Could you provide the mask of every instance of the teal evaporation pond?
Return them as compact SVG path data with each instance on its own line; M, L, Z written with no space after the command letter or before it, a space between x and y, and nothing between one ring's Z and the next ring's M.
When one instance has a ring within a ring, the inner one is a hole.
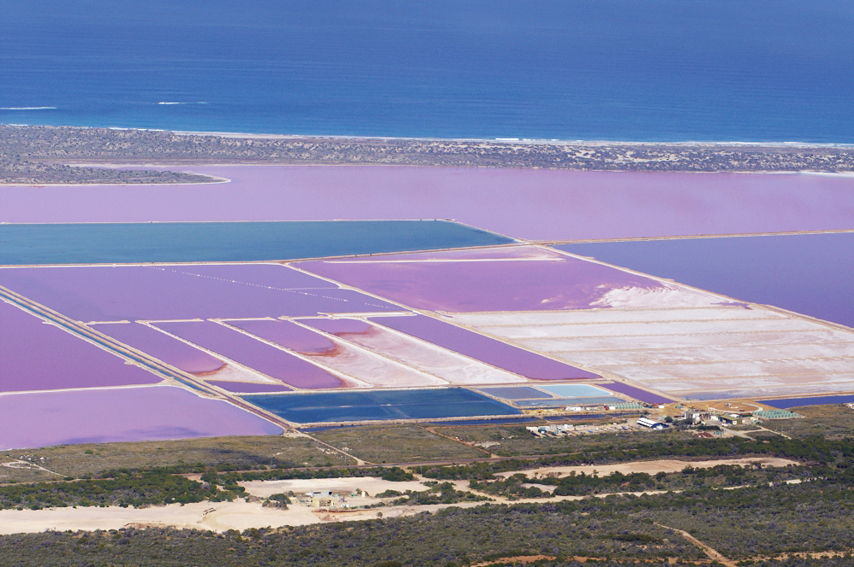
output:
M594 386L583 384L565 384L561 385L538 386L538 388L562 398L578 398L604 396L610 396L611 392Z
M432 220L390 220L382 221L213 222L41 224L0 224L0 265L77 264L163 262L238 262L283 260L394 252L444 249L505 244L514 241L506 237L450 221Z
M525 408L550 407L577 406L614 404L625 403L625 400L612 396L603 396L599 397L565 398L560 398L549 400L522 400L514 402L517 406Z

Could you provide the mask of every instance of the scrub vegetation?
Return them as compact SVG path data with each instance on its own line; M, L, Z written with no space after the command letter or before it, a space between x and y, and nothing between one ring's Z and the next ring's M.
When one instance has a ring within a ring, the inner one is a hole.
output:
M355 461L318 443L309 437L280 437L250 436L246 437L224 437L166 441L84 444L9 451L0 454L0 458L9 463L22 457L58 474L52 475L40 469L29 468L25 471L19 470L13 479L20 482L50 480L64 477L81 478L100 475L113 469L144 469L167 467L188 472L203 472L207 466L215 466L220 470L254 469L263 465L275 467L353 465ZM5 467L0 469L0 474L6 475L11 472ZM0 483L9 481L9 477L0 477Z
M493 454L505 457L532 455L564 454L589 448L594 450L601 447L634 447L655 440L681 441L693 439L693 432L675 429L662 432L639 431L635 430L616 433L553 438L536 438L522 425L452 426L444 427L440 430L443 434L466 443L486 445ZM605 420L571 421L577 427L585 423L595 427L605 422L610 423L614 418Z
M802 415L806 418L787 420L776 423L766 424L768 428L773 430L782 429L783 433L792 437L803 438L809 436L819 435L831 439L837 439L845 437L854 437L854 410L842 404L834 405L821 405L792 408L790 410Z
M350 454L373 463L410 463L428 461L454 461L488 457L490 453L463 444L416 425L403 425L399 426L367 426L329 429L312 433L314 437L340 448L346 447ZM443 432L445 427L438 430Z
M378 476L391 481L410 481L417 474L432 480L424 490L389 490L375 520L217 533L156 527L88 532L50 532L0 537L0 556L9 565L336 565L542 565L664 565L671 561L710 565L711 559L689 536L717 551L731 564L772 566L851 565L854 537L854 439L842 435L793 438L693 438L675 431L625 435L603 434L551 440L564 443L562 452L519 456L446 465L376 466L307 467L285 453L311 450L326 455L308 438L247 438L61 447L36 451L30 456L46 467L60 465L87 473L51 482L0 485L0 507L21 509L54 506L141 506L248 498L239 482L270 479ZM371 427L321 431L339 447L357 450L356 438L398 448L391 455L411 456L405 445L423 443L438 455L454 436L473 442L501 437L512 441L524 428L498 425L482 427ZM678 473L615 473L607 476L542 474L524 471L545 466L612 463L677 457L684 460L752 456L788 458L801 464L779 468L720 466L704 469L688 467ZM451 505L441 510L397 518L380 517L386 506ZM837 414L827 409L799 421L823 427ZM104 465L140 453L133 467L108 469ZM101 467L85 465L86 459L101 460ZM475 508L456 508L454 503L478 504Z
M109 170L86 167L66 167L70 163L149 163L155 161L184 164L199 163L343 164L350 163L439 166L465 166L591 170L682 171L849 171L854 169L854 151L844 146L799 146L724 144L641 144L529 143L505 141L428 140L424 139L291 137L281 139L193 134L146 130L0 125L0 181L7 183L139 183L204 182L212 180L206 177L155 171Z

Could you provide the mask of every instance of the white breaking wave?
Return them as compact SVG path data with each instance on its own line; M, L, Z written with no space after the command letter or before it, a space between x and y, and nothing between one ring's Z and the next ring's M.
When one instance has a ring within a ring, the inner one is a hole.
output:
M196 104L203 105L208 103L205 101L185 102L179 101L160 101L155 104L162 105L191 105Z
M53 110L58 108L54 106L34 106L32 107L0 107L0 110L15 111L21 111L42 110Z

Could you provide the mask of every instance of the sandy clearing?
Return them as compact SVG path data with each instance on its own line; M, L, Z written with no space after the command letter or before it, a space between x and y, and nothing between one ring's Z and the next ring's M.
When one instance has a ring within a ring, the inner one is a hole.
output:
M758 462L764 467L781 467L800 464L794 461L780 458L764 457L760 458L749 458L706 460L702 461L663 460L623 463L608 465L595 465L556 467L546 467L524 471L513 471L495 474L505 478L519 472L523 472L529 476L536 475L542 476L553 475L565 476L574 472L580 474L606 476L616 472L627 474L638 472L642 473L653 474L660 472L670 473L679 472L688 466L695 468L710 468L720 465L727 465L750 466Z
M255 527L273 527L307 525L332 520L361 520L377 518L377 511L387 518L414 514L429 510L434 511L446 506L419 507L413 506L384 507L380 509L330 512L319 512L295 501L287 510L263 506L260 502L247 502L239 500L232 502L205 502L182 505L178 504L137 509L113 506L106 507L55 508L40 510L0 510L0 534L33 533L49 530L100 530L118 529L129 526L169 526L178 528L207 529L220 532L232 529L243 530ZM421 481L393 482L374 477L350 477L346 478L269 481L258 481L242 483L250 494L260 497L291 491L300 494L311 491L332 491L344 495L348 504L357 506L375 504L383 501L374 497L349 497L350 493L360 488L371 495L391 489L403 492L407 490L422 491L428 489Z
M471 502L417 506L388 506L375 509L344 511L316 511L295 501L287 510L263 507L260 502L249 503L239 499L234 502L179 504L139 509L115 507L62 508L38 510L0 510L0 535L20 533L38 533L47 530L107 530L127 527L166 526L223 532L230 529L243 530L251 528L295 526L338 521L353 521L410 516L426 512L434 512L448 507L469 508L479 506L486 502ZM352 477L348 478L275 481L258 481L243 483L250 494L261 496L283 492L331 491L348 494L357 488L376 494L385 490L426 490L425 486L418 481L396 483L373 477ZM609 474L615 470L625 473L636 472L679 472L688 464L699 469L723 464L748 466L758 462L765 466L785 466L796 462L775 458L697 461L664 460L583 467L554 467L501 473L497 476L507 476L520 472L543 475L553 473L564 475L574 472ZM494 502L517 504L580 500L587 496L559 496L546 499L522 499L510 501L503 498L494 498ZM347 497L348 503L355 505L375 503L381 499ZM467 481L454 481L457 490L470 491ZM646 491L638 494L660 494L665 491ZM605 497L609 494L601 494L594 497Z
M252 495L264 498L277 493L285 493L292 491L297 494L302 494L312 491L328 491L349 494L359 489L365 491L371 495L392 489L401 492L408 490L419 491L427 490L422 482L416 481L398 482L386 481L376 477L345 477L343 478L319 479L302 479L267 481L255 481L240 483Z
M173 504L167 506L138 509L112 506L108 507L62 508L39 510L0 510L0 534L33 533L49 530L99 530L119 529L129 525L168 526L179 528L208 529L219 531L269 526L302 525L321 521L306 507L297 507L285 511L262 507L261 503L239 502L206 502L183 505Z

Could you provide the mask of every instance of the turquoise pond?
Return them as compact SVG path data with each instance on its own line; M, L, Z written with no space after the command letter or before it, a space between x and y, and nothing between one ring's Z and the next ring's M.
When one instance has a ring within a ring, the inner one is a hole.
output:
M263 261L483 246L510 243L511 239L496 234L447 221L426 220L422 221L314 221L280 222L105 223L91 224L14 224L0 225L0 265L129 263L156 262L220 262Z
M518 407L526 408L551 407L576 406L599 405L607 404L612 405L625 403L625 400L612 396L601 396L597 397L567 398L558 398L547 400L522 400L514 402Z
M558 385L539 386L540 389L550 393L558 397L567 398L580 398L604 396L609 396L612 392L594 386L583 384L562 384Z

